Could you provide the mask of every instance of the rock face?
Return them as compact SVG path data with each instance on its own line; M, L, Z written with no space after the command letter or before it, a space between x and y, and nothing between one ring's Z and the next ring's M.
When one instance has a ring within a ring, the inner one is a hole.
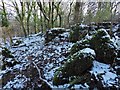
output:
M91 48L95 50L96 54L96 59L101 62L109 64L112 64L116 57L116 48L114 44L110 39L110 37L106 30L105 29L101 29L97 31L90 41L90 44Z
M53 39L60 34L61 34L66 31L64 28L53 28L49 30L48 29L45 35L45 42L47 43L51 41Z
M68 57L68 58L67 62L63 65L64 66L59 69L58 70L55 75L53 82L55 85L63 84L73 81L69 79L71 79L71 77L75 77L80 76L85 73L88 71L86 70L90 70L93 64L92 61L93 63L94 58L94 54L93 54L90 52L86 52L86 50L84 49L82 50L81 50L72 55L73 56ZM90 48L89 50L91 50ZM94 50L93 51L94 53Z

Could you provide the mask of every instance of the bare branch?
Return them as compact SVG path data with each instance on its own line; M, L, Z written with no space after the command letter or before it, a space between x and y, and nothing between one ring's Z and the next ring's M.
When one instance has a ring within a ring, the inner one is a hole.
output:
M39 75L39 79L46 83L48 85L49 85L50 88L52 88L51 85L46 81L48 80L46 80L41 77L41 73L39 68L38 67L35 63L36 62L32 61L33 65L35 66L37 70Z
M43 8L41 1L39 0L39 2L37 2L38 6L39 6L40 10L43 14L45 18L45 19L49 21L49 19L46 15L45 10Z

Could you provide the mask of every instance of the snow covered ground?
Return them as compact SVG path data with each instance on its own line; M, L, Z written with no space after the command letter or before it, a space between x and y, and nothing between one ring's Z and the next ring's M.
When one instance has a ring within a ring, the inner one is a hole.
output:
M14 56L16 60L20 61L21 63L14 66L15 67L7 68L6 70L2 70L0 73L0 77L2 78L7 72L13 72L14 75L17 72L14 72L15 70L23 72L22 71L24 70L30 65L32 61L35 62L38 67L42 68L44 73L43 77L49 81L51 81L52 80L54 73L55 70L59 67L62 62L66 57L63 55L67 53L67 51L71 48L73 44L69 42L63 41L64 42L59 42L59 40L57 40L57 36L54 40L54 41L49 42L48 45L45 45L44 41L45 43L44 35L40 34L42 33L37 33L39 34L29 36L28 38L14 37L13 39L14 41L12 42L16 42L18 40L23 42L17 46L13 46L11 47L8 45L5 46L8 47ZM17 76L16 75L12 81L8 81L4 88L11 88L15 87L16 88L20 88L24 87L23 81L24 78L26 82L27 78L23 77L22 77L23 79L19 79L18 80L18 76L21 76L21 74L18 74ZM60 34L65 36L69 33L63 33L65 34ZM49 83L53 84L51 82Z
M101 78L103 82L101 83L103 83L104 87L107 87L115 85L118 87L118 81L117 77L116 72L115 73L113 69L112 71L112 67L111 69L110 65L108 65L95 61L93 62L93 66L94 66L90 72L91 72L92 74L93 72L97 79L98 79L97 75L101 75Z
M6 68L6 70L2 70L0 73L0 79L6 74L9 72L12 72L12 74L15 74L13 79L9 79L4 87L3 87L4 89L9 88L24 88L26 84L26 82L30 81L30 77L26 76L26 73L28 73L28 71L24 71L28 69L32 62L34 62L40 69L43 74L42 73L42 78L43 78L48 81L48 82L51 86L53 89L58 88L61 90L61 88L65 88L70 85L66 84L61 86L60 84L58 87L54 86L53 85L52 81L55 71L56 70L63 64L67 57L66 57L74 43L68 42L68 40L65 40L68 38L69 34L70 33L64 32L66 33L60 34L65 37L62 40L62 41L57 37L52 41L51 41L47 44L45 44L45 40L44 35L43 35L40 33L26 37L28 38L16 37L14 39L14 43L17 40L23 41L17 46L14 46L10 47L9 45L7 46L10 50L14 56L16 60L20 61L22 63L15 65L16 66L10 68ZM101 75L102 81L104 82L102 82L105 87L108 86L108 87L114 85L114 83L117 88L118 86L118 81L116 73L110 66L111 65L104 64L97 61L94 61L92 70L90 72L95 74L96 78L99 78L96 76ZM78 89L79 88L87 88L89 87L86 83L83 87L83 85L75 85L74 87ZM116 42L114 43L118 43L119 49L120 47L119 38L115 39L112 39ZM86 51L95 54L95 53L88 48L84 49L85 53ZM35 80L37 80L36 78Z

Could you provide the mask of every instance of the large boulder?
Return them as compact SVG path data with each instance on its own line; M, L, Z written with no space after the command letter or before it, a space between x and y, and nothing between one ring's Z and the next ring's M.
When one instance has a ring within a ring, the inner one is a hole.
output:
M96 59L101 62L108 64L112 64L116 57L116 47L114 43L114 42L111 41L110 36L108 33L105 29L98 29L100 30L96 31L95 35L91 38L90 43L91 48L95 50L96 54Z
M84 27L78 24L75 25L71 27L70 36L69 38L71 42L75 42L74 43L80 40L84 37L85 37L88 32L88 27L86 27L88 26Z
M83 49L79 51L72 55L73 56L68 57L67 61L62 67L57 70L54 77L53 82L54 85L64 84L70 82L71 82L71 78L74 77L80 76L85 73L88 71L86 70L90 70L93 64L93 62L95 54L94 50L93 50L89 48L84 48L86 49Z
M51 29L46 31L45 38L45 42L48 43L49 42L53 39L60 34L61 34L66 31L64 28L53 28Z

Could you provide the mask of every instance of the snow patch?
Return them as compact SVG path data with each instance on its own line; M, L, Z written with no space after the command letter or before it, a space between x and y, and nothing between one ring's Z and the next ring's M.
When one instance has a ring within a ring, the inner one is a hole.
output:
M88 53L89 55L89 53L95 56L96 55L94 50L89 48L84 48L86 49L79 50L84 53Z
M110 65L104 64L97 61L93 61L93 67L91 71L90 72L94 74L98 80L97 74L98 75L102 74L101 75L103 80L102 81L104 82L102 82L105 87L108 86L112 86L118 82L117 79L116 81L117 76L115 72L111 72L112 68L111 70Z
M2 88L7 89L13 88L20 89L24 88L24 83L29 79L27 78L23 75L17 75L14 79L13 81L10 81Z

